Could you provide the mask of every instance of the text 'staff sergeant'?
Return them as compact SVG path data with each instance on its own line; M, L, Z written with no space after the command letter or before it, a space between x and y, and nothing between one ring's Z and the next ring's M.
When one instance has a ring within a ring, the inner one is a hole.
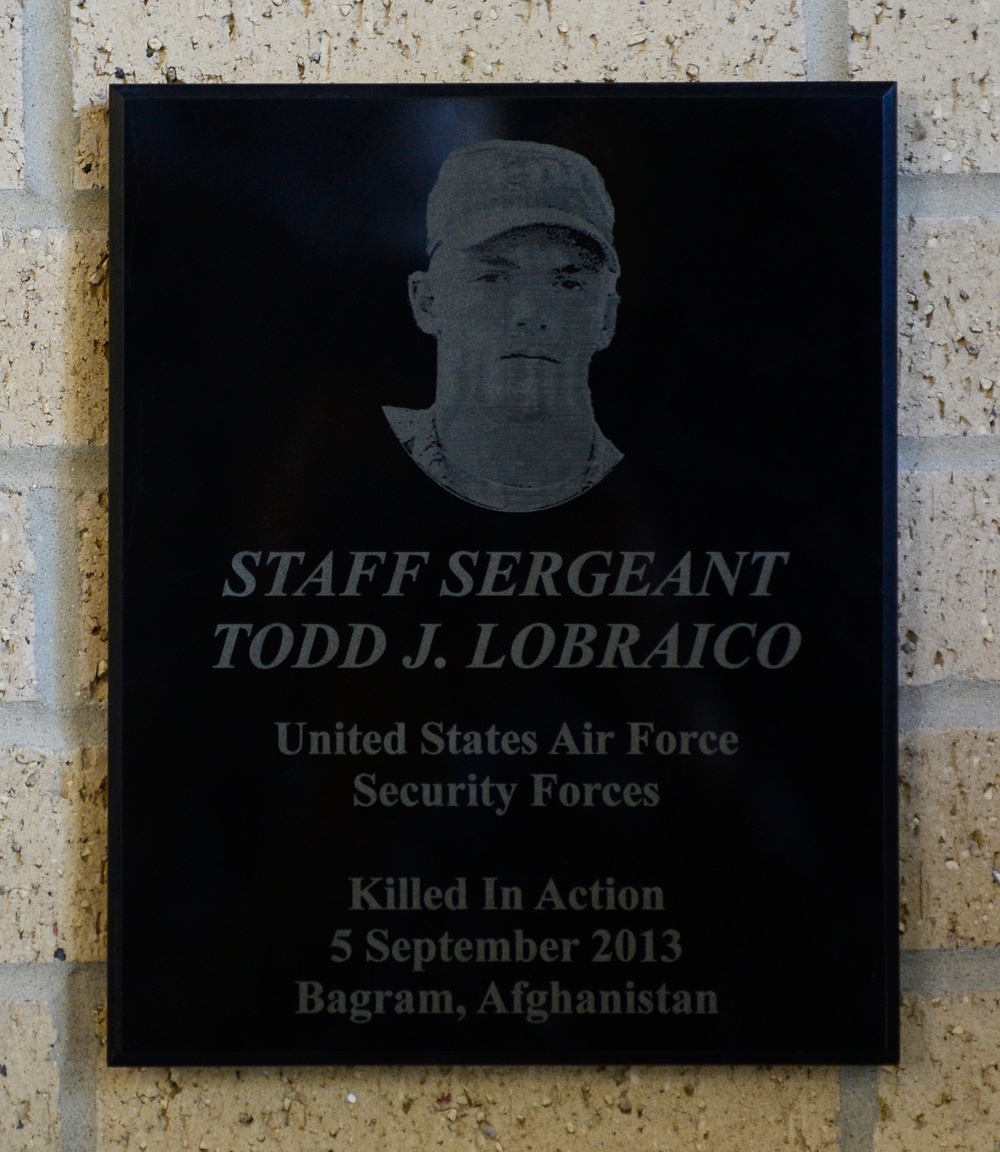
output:
M445 489L475 505L506 512L532 512L571 500L602 480L623 456L595 423L588 380L591 357L609 345L615 331L619 264L612 237L614 210L600 173L585 157L566 149L538 143L494 140L454 150L443 164L427 204L429 268L409 276L409 297L416 322L438 345L436 399L431 409L383 408L394 432L418 466Z

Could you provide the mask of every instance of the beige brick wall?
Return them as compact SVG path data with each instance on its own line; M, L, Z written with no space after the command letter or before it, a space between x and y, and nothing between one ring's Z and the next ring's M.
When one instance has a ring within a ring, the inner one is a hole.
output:
M851 27L850 64L852 78L863 80L895 80L899 82L900 165L903 172L973 173L1000 171L1000 78L995 71L1000 54L1000 16L991 3L975 0L848 0Z
M65 753L19 748L0 752L0 963L64 960L101 960L106 955L106 842L107 802L106 759L103 752Z
M68 6L29 0L34 68L22 69L22 7L0 2L0 731L0 1074L1 1152L276 1148L296 1152L398 1148L672 1151L799 1148L905 1152L954 1148L994 1152L1000 976L972 985L950 961L993 955L999 945L1000 661L997 656L1000 487L990 451L1000 359L1000 190L970 178L1000 172L1000 9L984 0L931 0L916 4L844 0L293 0L76 0ZM900 220L900 431L915 466L900 483L900 677L915 729L901 734L901 924L903 945L950 986L944 994L906 993L901 1068L881 1070L856 1101L840 1093L837 1069L665 1068L110 1069L87 1053L93 1030L73 1023L74 969L105 957L106 769L99 738L107 675L107 505L103 475L75 472L107 438L107 245L98 190L107 184L107 86L109 82L616 81L798 80L851 74L857 79L899 78L902 199L919 203L912 174L940 175L935 213ZM919 703L946 689L957 700L986 700L977 729L946 725ZM26 139L33 172L50 171L60 193L41 197L24 180ZM60 1116L60 1072L73 1057L76 1096ZM53 681L66 683L75 708L45 697Z
M926 684L954 676L990 680L1000 679L1000 655L994 630L1000 628L1000 472L931 471L910 473L901 479L899 502L899 591L900 679L904 685Z
M0 1080L0 1147L5 1152L60 1152L58 1096L59 1077L53 1049L57 1038L51 1018L42 1003L0 1003L0 1066L3 1070Z
M99 1082L99 1150L106 1152L145 1147L146 1152L171 1152L178 1148L266 1148L281 1152L333 1148L416 1150L437 1147L469 1149L612 1150L619 1152L682 1152L702 1148L796 1148L808 1152L837 1148L838 1079L835 1070L819 1068L719 1068L675 1069L637 1066L630 1068L474 1068L216 1069L106 1070Z
M298 0L243 0L239 3L193 0L135 6L129 19L122 19L122 4L107 0L87 0L73 9L74 109L79 118L77 187L104 187L107 180L107 86L116 82L274 82L603 81L793 80L805 77L805 31L797 0L718 0L711 5L667 0L484 0L404 0L303 4Z
M0 700L31 700L36 693L35 656L33 645L35 632L33 589L35 572L34 554L27 533L27 497L22 491L0 491Z
M82 698L104 704L107 698L108 646L108 500L106 491L85 493L78 499L77 512L80 545L79 562L82 607L79 663L77 689Z
M24 113L22 91L22 4L15 0L0 0L0 189L20 187L23 182L24 164Z
M1000 380L1000 221L966 218L953 219L925 218L902 221L899 240L900 258L899 307L900 396L899 429L902 435L995 435L1000 428L996 405Z
M997 947L1000 943L1000 887L997 879L1000 875L1000 731L958 731L912 732L900 742L900 829L902 945L908 949L971 947Z
M0 230L0 445L103 443L107 440L107 239L104 233L33 229L18 233Z
M929 997L910 994L903 998L902 1059L899 1069L882 1069L879 1081L880 1122L876 1134L875 1152L989 1152L997 1146L997 1108L1000 1103L1000 1076L996 1057L1000 1044L1000 995L975 993Z

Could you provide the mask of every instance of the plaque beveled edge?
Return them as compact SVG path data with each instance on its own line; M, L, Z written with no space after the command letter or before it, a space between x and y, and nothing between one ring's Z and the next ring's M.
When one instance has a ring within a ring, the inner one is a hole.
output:
M121 884L122 854L122 797L123 627L123 556L124 428L124 241L124 87L109 86L109 485L108 532L109 554L108 591L109 600L108 675L108 867L107 1058L109 1067L124 1062L123 1007L120 975L122 970L122 905Z
M898 592L897 507L898 498L897 239L897 84L888 82L882 95L882 233L883 467L883 712L884 734L883 762L884 796L885 958L886 1013L885 1054L877 1063L899 1064L900 1056L899 831L898 804Z

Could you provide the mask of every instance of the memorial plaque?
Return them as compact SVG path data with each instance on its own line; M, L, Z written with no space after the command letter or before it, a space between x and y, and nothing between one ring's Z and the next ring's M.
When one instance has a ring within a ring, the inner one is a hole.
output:
M112 492L110 1063L119 1064L446 1062L886 1062L896 1059L898 1024L895 785L895 104L891 84L736 86L119 87L112 90Z

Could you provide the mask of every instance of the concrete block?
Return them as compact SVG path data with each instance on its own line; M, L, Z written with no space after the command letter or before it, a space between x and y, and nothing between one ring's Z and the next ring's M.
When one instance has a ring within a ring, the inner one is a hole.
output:
M100 443L107 441L107 239L103 233L32 229L28 232L0 232L0 446Z
M999 426L996 404L1000 382L1000 221L979 219L910 219L900 228L899 243L900 433L904 435L995 435Z
M24 153L24 110L22 82L22 17L23 7L19 0L0 0L0 188L8 189L22 187L25 162Z
M880 1118L875 1135L875 1152L969 1152L974 1149L993 1150L997 1145L997 1110L1000 1105L1000 1073L996 1057L1000 1043L1000 994L974 993L927 998L910 993L903 997L902 1028L902 1061L898 1068L882 1068L879 1079Z
M905 734L900 745L900 799L901 941L904 948L919 949L997 946L1000 942L1000 790L1000 731L925 731Z
M107 791L106 760L103 752L65 753L19 748L0 753L0 963L102 960L106 954Z
M899 82L899 160L903 172L967 173L1000 171L1000 78L995 67L1000 54L1000 13L986 0L923 0L919 3L897 0L848 0L851 34L849 53L851 77L861 80L895 80Z
M108 515L107 492L82 494L78 500L78 520L80 544L79 559L82 605L79 680L79 692L85 699L104 704L107 698L108 646Z
M6 1152L59 1152L60 1146L58 1101L59 1079L54 1053L56 1034L52 1021L43 1005L30 1002L0 1004L0 1146Z
M0 700L32 700L36 695L33 580L35 571L35 561L26 526L27 498L22 492L0 491Z
M74 108L79 120L76 186L101 187L107 183L107 85L116 82L261 82L614 81L785 80L805 78L805 29L797 0L721 0L711 5L661 0L457 0L373 0L312 5L298 0L240 0L222 5L209 0L182 0L138 6L126 0L88 0L73 6Z
M808 1151L837 1148L838 1076L834 1068L536 1068L402 1068L107 1069L100 1072L98 1091L98 1152L146 1147L146 1152L171 1152L175 1149L267 1149L279 1152L334 1148L420 1150L437 1147L503 1151L522 1148L538 1152L615 1150L619 1152L676 1152L705 1147L727 1152L790 1146Z
M926 684L949 677L1000 680L1000 656L994 630L1000 631L1000 483L995 472L913 472L900 479L899 510L899 640L900 679L902 684Z

